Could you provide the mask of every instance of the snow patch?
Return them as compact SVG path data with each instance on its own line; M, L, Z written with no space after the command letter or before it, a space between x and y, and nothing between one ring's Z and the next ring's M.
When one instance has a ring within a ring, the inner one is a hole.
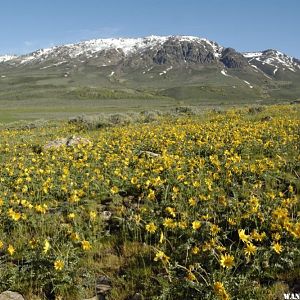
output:
M249 87L250 88L252 89L253 87L248 81L244 80L243 80Z
M243 56L247 58L254 58L262 56L264 54L261 52L245 52L247 53L243 53Z
M258 72L259 70L259 68L255 65L251 65L251 68L252 66L255 70L255 72Z
M170 67L163 71L164 72L159 73L160 76L165 74L169 71L173 69L173 66L170 66Z
M60 62L47 66L39 68L42 70L43 69L48 69L49 68L58 66L62 64L67 63L67 61L63 61L61 62Z
M2 55L4 56L0 56L0 63L3 62L5 62L13 59L17 57L18 56L6 55Z
M223 69L222 71L221 69L221 74L228 77L233 77L229 75L228 75L225 69Z
M216 43L203 38L202 37L201 41L205 41L206 43L207 44L212 47L214 54L214 55L216 58L220 58L222 54L223 47L220 46Z

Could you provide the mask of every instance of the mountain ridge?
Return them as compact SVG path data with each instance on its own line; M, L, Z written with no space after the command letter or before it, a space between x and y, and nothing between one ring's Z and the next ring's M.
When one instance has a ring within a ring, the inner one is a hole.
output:
M0 62L5 62L23 57L29 57L33 60L39 54L41 55L56 51L56 50L64 48L74 48L79 52L75 53L71 53L70 57L73 58L82 54L85 52L88 53L93 52L95 53L103 50L116 49L122 49L126 56L134 50L139 50L154 46L159 43L162 44L171 39L175 39L181 42L200 42L208 44L214 48L216 56L220 56L220 50L228 48L233 49L233 48L221 46L217 43L208 39L194 36L177 35L161 36L152 35L142 38L106 38L92 39L74 43L71 43L55 46L48 48L41 48L31 52L19 55L10 55L8 54L0 55ZM249 54L257 54L261 55L268 52L276 52L280 55L299 62L299 59L296 58L283 53L275 49L268 49L260 51L255 51L239 52L246 57L250 57ZM81 52L77 49L81 47Z

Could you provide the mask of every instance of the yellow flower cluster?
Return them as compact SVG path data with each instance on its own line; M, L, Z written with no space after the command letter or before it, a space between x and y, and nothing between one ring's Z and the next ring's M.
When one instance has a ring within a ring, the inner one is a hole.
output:
M45 144L47 140L52 140L78 133L79 128L69 124L22 131L16 130L0 130L0 150L1 158L0 181L0 250L5 249L4 264L11 264L11 256L16 256L19 260L39 257L50 262L49 266L56 271L64 272L70 265L67 260L70 254L80 257L93 256L94 244L98 242L108 219L101 210L107 205L113 217L111 222L119 222L123 238L134 239L139 243L148 244L153 250L154 267L173 268L171 274L177 274L173 269L190 270L187 276L194 282L206 280L219 298L230 299L221 281L211 284L218 277L203 278L215 272L229 273L251 260L269 257L272 262L298 248L300 237L299 190L300 131L299 111L291 106L273 106L265 109L265 114L273 117L267 122L249 115L248 110L232 110L222 113L209 113L204 117L167 117L158 123L139 124L79 132L91 142L67 147L62 147L37 151L35 145Z

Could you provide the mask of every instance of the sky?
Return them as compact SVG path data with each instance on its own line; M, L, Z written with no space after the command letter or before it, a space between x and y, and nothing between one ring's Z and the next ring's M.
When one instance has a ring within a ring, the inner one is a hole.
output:
M215 41L225 47L232 47L239 51L255 51L269 49L276 49L294 57L300 58L300 0L167 0L11 0L0 0L0 54L21 54L28 53L37 49L96 38L125 37L142 37L152 35L190 35L202 37Z

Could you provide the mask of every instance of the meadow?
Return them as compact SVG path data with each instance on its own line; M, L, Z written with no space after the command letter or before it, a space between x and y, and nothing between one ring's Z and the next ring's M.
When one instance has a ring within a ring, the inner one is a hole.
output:
M107 293L106 299L122 300L129 299L283 299L283 292L297 292L297 281L300 277L300 206L299 201L300 179L300 107L296 105L272 105L239 108L195 114L189 110L178 110L176 114L147 114L133 122L128 118L116 118L105 123L99 119L75 118L72 122L50 121L34 126L10 126L2 124L0 133L0 292L8 289L21 292L28 299L82 299L96 295L99 278L105 277L111 288ZM45 146L51 141L81 137L75 145Z

